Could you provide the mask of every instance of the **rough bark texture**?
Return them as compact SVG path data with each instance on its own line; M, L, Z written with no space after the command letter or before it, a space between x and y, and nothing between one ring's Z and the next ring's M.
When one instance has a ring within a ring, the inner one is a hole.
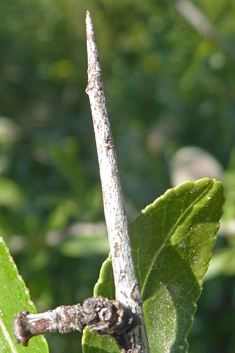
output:
M132 347L130 340L131 331L141 323L139 316L116 300L110 300L101 296L86 299L82 306L78 304L71 306L61 306L43 313L37 314L31 314L26 310L22 311L14 317L13 331L16 341L28 347L28 342L31 337L52 332L58 332L63 334L74 331L82 331L87 325L92 333L95 331L101 334L109 335L114 338L122 351L125 352L131 351Z
M117 164L117 160L110 125L108 118L100 66L98 53L94 35L94 31L90 14L87 12L86 25L87 33L88 71L88 85L86 91L90 100L97 150L102 188L105 215L110 245L112 260L116 295L116 299L128 307L141 318L141 325L135 332L133 338L133 352L149 352L149 348L143 314L141 297L138 283L132 258L132 253L128 231L128 224L123 205L123 198Z

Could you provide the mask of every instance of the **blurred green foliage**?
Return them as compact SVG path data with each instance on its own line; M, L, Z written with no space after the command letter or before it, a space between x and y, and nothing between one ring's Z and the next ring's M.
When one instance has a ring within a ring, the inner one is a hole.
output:
M235 49L235 7L233 1L194 0L194 4L200 8L217 32L214 37L206 37L198 33L174 6L174 2L147 0L101 0L75 1L3 0L0 4L0 228L0 234L6 241L36 304L39 311L63 304L72 304L92 295L92 289L98 276L100 265L107 255L109 247L102 237L105 233L104 227L91 228L86 235L87 226L103 220L102 202L90 108L85 91L87 83L85 33L85 11L89 10L93 18L103 74L107 103L118 157L123 189L130 218L170 187L169 161L174 152L181 146L196 145L214 154L226 170L234 143L235 127L235 69L233 53ZM219 273L206 282L189 342L191 352L234 352L234 317L235 313L234 272L228 278ZM63 336L52 335L48 337L52 352L78 352L78 333ZM233 179L226 173L225 186L231 195L226 212L227 222L234 217ZM219 237L217 247L232 249L234 245L233 237ZM102 246L94 245L91 233L102 238ZM85 224L86 228L75 228L80 224Z

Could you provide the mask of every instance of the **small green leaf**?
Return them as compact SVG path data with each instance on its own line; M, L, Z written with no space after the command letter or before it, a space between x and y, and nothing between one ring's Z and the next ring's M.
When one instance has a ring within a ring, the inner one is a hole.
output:
M94 288L94 296L102 295L110 299L115 299L114 281L113 277L112 262L110 254L109 256L104 262L101 268L100 273L99 279Z
M120 353L120 351L113 339L107 336L102 336L97 333L90 333L87 327L83 332L82 340L83 352L88 353ZM114 284L112 266L112 261L110 255L104 262L102 266L100 271L100 275L97 283L94 289L94 296L102 295L110 299L114 299L115 297Z
M29 342L29 346L25 347L17 344L12 331L14 315L20 312L21 310L26 309L32 313L36 313L35 307L31 301L29 294L24 282L19 275L16 267L2 238L0 238L0 279L1 277L0 287L0 345L2 353L34 353L38 352L43 353L48 353L48 347L46 341L42 336L32 338Z
M216 234L219 228L219 223L222 213L222 208L224 201L223 188L220 182L206 178L196 182L188 181L175 188L169 190L152 204L145 208L130 227L130 234L135 265L137 274L141 289L146 323L151 352L160 353L187 352L188 346L186 337L192 325L193 318L196 308L196 302L201 293L203 276L207 270L213 247L216 241ZM109 295L114 293L111 288L110 261L106 260L102 267L95 294ZM106 353L104 337L96 335L95 340L92 335L87 332L83 340L84 353L93 353L97 352ZM116 346L113 342L108 353L116 353Z

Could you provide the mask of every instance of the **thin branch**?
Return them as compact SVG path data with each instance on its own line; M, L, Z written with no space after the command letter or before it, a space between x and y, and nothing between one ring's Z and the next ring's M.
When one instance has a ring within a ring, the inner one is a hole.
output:
M141 318L142 325L135 331L132 352L139 353L150 353L147 337L142 307L142 303L140 291L132 257L132 253L128 231L128 224L123 205L123 198L117 164L117 160L109 121L107 112L99 59L90 12L87 12L86 21L88 64L88 85L86 91L90 100L97 150L102 188L103 195L104 209L110 245L115 285L116 299L128 307Z
M211 23L202 10L193 3L187 0L168 0L173 3L184 18L202 35L207 38L209 38L220 45L230 56L235 61L235 49L233 45L228 41L220 35L220 33L216 30L215 26Z

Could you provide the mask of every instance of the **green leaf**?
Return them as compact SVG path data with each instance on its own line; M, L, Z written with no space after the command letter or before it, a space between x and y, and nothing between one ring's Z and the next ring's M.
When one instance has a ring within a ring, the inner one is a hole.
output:
M0 196L0 205L8 208L14 211L18 211L24 207L26 199L26 198L23 192L18 185L14 181L2 176L0 178L0 187L1 191Z
M114 281L113 277L112 262L110 254L109 256L104 262L102 266L100 271L100 275L98 281L95 286L94 291L94 296L102 295L110 299L115 299Z
M66 256L76 257L90 255L95 254L99 254L106 255L109 251L109 245L107 237L93 236L89 237L80 235L82 236L77 236L71 237L63 242L60 248L61 253Z
M88 328L86 328L83 332L82 342L82 346L83 352L88 353L120 353L120 350L114 340L108 336L101 336L100 334L96 333L90 333Z
M208 268L212 250L216 241L216 234L219 228L219 223L222 213L222 206L224 202L223 188L220 182L206 178L195 182L190 181L183 184L174 189L169 190L161 197L145 209L132 226L132 232L137 235L132 237L133 255L140 284L144 307L147 329L151 350L155 352L186 352L188 348L186 337L192 325L194 314L196 310L196 302L201 293L203 277Z
M186 337L192 325L193 318L196 308L196 302L201 293L203 277L207 270L213 248L216 241L216 234L219 228L219 223L222 213L222 208L224 201L223 188L220 182L206 178L195 182L189 181L169 190L152 204L145 208L130 227L130 234L133 252L133 256L141 289L147 330L151 351L155 353L180 352L187 352L188 346ZM110 350L105 349L104 337L100 336L95 338L86 331L83 341L83 353L108 352L116 352L116 344L112 343ZM108 278L107 274L110 270L110 261L106 261L101 270L99 282L96 287L97 291L95 294L107 294Z
M83 331L82 342L83 352L88 353L110 353L108 352L116 353L120 353L120 350L117 345L112 338L106 336L102 336L97 333L90 333L88 327ZM112 266L112 261L110 255L104 262L102 266L100 271L100 275L97 283L94 289L94 296L102 295L110 299L114 299L115 297L114 284Z
M0 343L2 353L34 353L38 352L43 353L48 353L48 347L44 338L40 336L32 338L29 342L29 346L25 347L17 344L12 332L13 320L14 315L25 309L29 310L32 313L36 313L36 309L30 299L29 293L22 279L19 275L16 267L2 238L0 238L0 276L1 280L0 287Z

